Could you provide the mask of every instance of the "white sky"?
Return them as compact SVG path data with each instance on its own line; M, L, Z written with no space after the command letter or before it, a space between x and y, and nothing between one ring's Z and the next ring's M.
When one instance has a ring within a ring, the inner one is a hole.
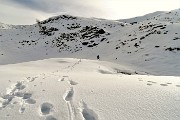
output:
M168 11L180 8L180 0L0 0L0 22L4 23L13 24L31 24L35 23L35 19L39 19L42 20L55 15L64 14L64 13L77 16L90 17L94 17L110 19L122 19L129 18L146 14L151 13L157 11Z

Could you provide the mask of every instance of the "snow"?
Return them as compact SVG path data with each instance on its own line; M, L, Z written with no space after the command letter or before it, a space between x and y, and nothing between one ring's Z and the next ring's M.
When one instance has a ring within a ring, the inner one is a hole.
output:
M176 120L180 118L179 114L180 106L180 96L179 92L180 86L180 77L162 76L138 75L124 75L115 71L114 66L119 70L124 69L123 66L103 61L68 58L57 58L53 59L49 59L15 64L7 65L0 65L1 87L1 102L0 119L17 120L25 119L44 120L44 119L51 120L51 119L58 120L65 120L69 119L74 120L105 120L109 119L114 120L130 120L140 120L167 119Z
M48 34L40 32L37 24L31 25L19 25L17 26L0 23L0 120L69 120L166 120L164 119L176 120L180 119L179 110L180 112L180 96L179 92L180 86L180 45L180 24L180 9L167 12L157 12L130 19L113 21L109 20L93 18L84 18L67 15L56 16L41 22L41 26L46 27ZM100 55L100 60L96 60L97 55Z
M154 17L163 13L165 12L161 11L156 11L158 12L154 12L146 15L140 16L134 18L124 19L119 20L119 21L128 23L139 22L137 23L142 22L148 20Z

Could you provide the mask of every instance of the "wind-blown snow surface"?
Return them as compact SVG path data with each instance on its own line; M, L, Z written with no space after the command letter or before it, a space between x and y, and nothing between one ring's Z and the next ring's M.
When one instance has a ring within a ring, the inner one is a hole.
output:
M0 65L1 86L0 89L1 93L0 104L0 119L3 120L46 120L166 120L164 119L176 120L180 119L179 110L180 112L180 78L178 77L157 76L137 75L125 75L117 72L117 70L122 71L127 67L107 62L81 59L60 59L51 59L29 62L7 65ZM129 67L129 72L133 73L133 71Z
M118 20L116 21L92 18L90 19L77 17L66 15L56 16L40 22L40 24L17 26L0 23L0 116L0 120L96 120L179 120L180 102L180 32L180 9L167 12L157 12L143 16L126 20ZM100 57L100 61L94 60L98 54Z

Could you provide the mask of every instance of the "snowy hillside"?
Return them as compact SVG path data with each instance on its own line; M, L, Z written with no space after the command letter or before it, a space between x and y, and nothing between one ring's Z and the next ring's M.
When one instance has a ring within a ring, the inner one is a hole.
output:
M156 12L154 12L143 16L133 17L135 18L123 19L119 20L119 21L127 23L132 23L132 24L137 22L137 23L145 21L150 19L154 17L163 13L164 13L166 12L158 11Z
M114 62L119 63L123 63L133 67L138 71L142 71L146 72L150 74L163 75L179 75L180 73L179 57L180 53L180 32L179 34L180 28L180 10L176 10L169 12L160 14L153 17L150 15L151 18L144 20L148 16L141 17L143 20L143 22L125 23L118 21L94 19L90 19L70 16L68 15L63 15L50 18L39 23L41 24L40 29L37 24L24 26L14 26L9 29L0 29L0 60L0 64L16 63L33 60L56 57L71 57L91 59L96 59L96 56L99 54L102 60Z
M92 19L83 18L66 15L56 16L40 22L40 26L36 24L32 25L22 26L13 26L12 29L0 29L0 60L0 64L5 64L16 63L47 58L58 57L70 57L90 59L95 59L99 53L101 60L114 62L126 64L132 67L138 71L142 71L146 72L150 74L159 75L180 75L180 33L180 10L175 10L168 12L159 14L152 17L152 14L149 14L150 19L144 20L148 15L143 16L139 18L138 21L133 23L126 23L118 21L106 20L92 18ZM139 20L141 18L143 22L138 22Z
M66 15L56 16L43 21L37 21L37 24L31 25L7 25L0 22L0 120L93 120L180 120L180 92L179 94L180 85L180 9L168 12L157 12L134 18L123 20L109 20L93 18L85 18ZM100 60L97 60L97 55L100 55Z

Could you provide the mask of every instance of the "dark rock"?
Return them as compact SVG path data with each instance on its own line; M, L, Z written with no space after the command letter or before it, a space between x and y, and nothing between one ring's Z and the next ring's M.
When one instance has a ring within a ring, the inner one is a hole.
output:
M101 29L96 33L103 34L106 32L102 29Z
M82 45L88 45L90 43L88 42L82 42Z

